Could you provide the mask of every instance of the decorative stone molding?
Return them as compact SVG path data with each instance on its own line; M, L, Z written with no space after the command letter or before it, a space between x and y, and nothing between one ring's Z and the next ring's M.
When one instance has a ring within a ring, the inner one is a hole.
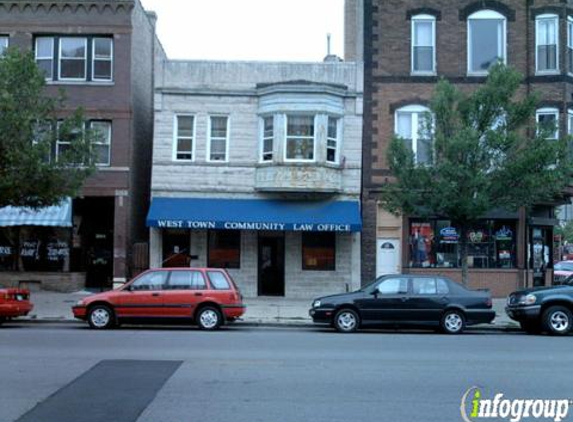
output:
M116 14L130 12L135 6L135 0L92 0L60 1L34 1L30 0L24 1L6 1L0 0L0 13L9 13L30 11L34 13L40 12L51 13L61 13L67 11L74 13L78 13L82 11L85 13L91 13L96 12L101 14L107 11L110 11Z

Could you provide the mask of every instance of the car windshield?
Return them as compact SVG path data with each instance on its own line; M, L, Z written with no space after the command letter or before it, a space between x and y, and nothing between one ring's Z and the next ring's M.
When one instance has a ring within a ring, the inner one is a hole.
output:
M573 263L567 262L558 262L558 263L554 265L554 270L559 271L566 271L573 272Z

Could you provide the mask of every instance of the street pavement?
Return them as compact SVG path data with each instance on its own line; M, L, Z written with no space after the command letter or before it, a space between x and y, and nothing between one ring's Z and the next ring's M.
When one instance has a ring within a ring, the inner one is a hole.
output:
M305 325L313 325L308 313L313 298L302 300L289 299L273 297L244 298L247 306L247 311L238 324L257 325L292 325L296 326ZM52 322L57 321L74 321L71 308L78 300L93 293L86 291L71 293L61 293L46 291L36 291L31 293L31 299L34 304L34 309L25 320L30 321ZM497 315L494 324L482 325L477 328L501 330L515 329L519 326L507 317L504 310L505 299L493 299L493 305Z
M343 334L317 327L278 327L230 326L216 332L205 332L189 327L136 327L96 332L79 323L54 323L34 324L14 322L0 329L0 422L188 422L202 420L213 422L287 422L390 421L395 422L462 421L460 410L462 395L473 386L480 386L483 398L491 398L499 392L508 398L533 399L571 399L571 336L564 338L478 330L457 336L438 335L431 332L370 330L354 334Z

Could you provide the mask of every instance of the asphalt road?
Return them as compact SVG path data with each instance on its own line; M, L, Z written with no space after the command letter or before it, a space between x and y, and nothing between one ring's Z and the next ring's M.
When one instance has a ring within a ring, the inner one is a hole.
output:
M0 330L0 422L177 422L208 421L212 422L401 421L461 421L460 406L462 396L471 386L481 386L484 398L500 393L509 398L573 398L573 337L559 338L511 333L476 332L453 336L414 332L374 331L344 335L321 329L234 327L211 333L185 327L126 328L103 332L92 331L80 324L22 324L7 325ZM564 420L573 420L573 405L570 417Z

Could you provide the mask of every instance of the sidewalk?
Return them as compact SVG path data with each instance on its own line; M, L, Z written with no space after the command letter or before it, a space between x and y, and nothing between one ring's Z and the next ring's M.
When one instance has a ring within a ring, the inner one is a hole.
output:
M259 325L284 325L289 326L312 325L312 321L308 314L312 299L301 300L267 297L258 297L256 298L245 298L244 302L247 306L247 311L238 324ZM78 321L73 318L71 307L79 300L93 293L84 291L72 293L60 293L45 291L31 292L31 299L34 304L34 308L28 317L18 319L34 322L65 322ZM484 329L504 330L518 328L517 324L509 319L504 311L505 299L493 299L493 305L497 315L494 324L480 325L475 328Z

